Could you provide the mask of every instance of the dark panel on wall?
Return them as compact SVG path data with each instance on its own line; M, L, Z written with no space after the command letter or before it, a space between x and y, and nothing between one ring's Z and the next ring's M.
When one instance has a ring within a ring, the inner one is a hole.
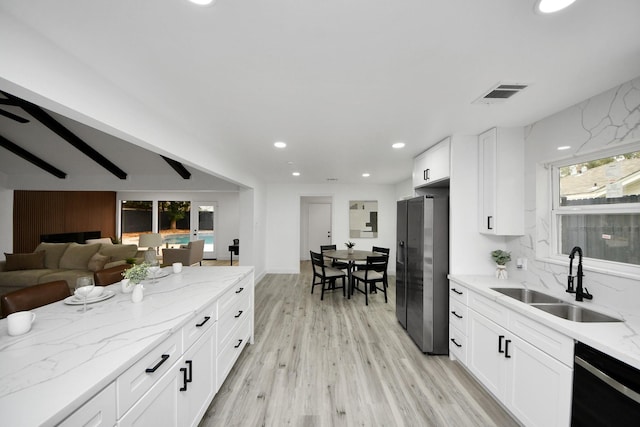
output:
M14 220L13 249L14 253L32 252L39 243L41 234L65 233L100 230L103 237L115 237L116 205L116 192L60 191L15 191L14 193L14 209L13 216Z

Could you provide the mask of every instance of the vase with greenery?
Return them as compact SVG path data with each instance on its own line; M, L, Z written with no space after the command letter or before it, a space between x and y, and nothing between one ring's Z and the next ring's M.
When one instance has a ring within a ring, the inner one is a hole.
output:
M491 256L493 260L496 264L496 278L506 279L507 277L506 263L510 261L511 259L510 253L506 251L498 249L491 252Z
M349 254L353 253L355 244L354 242L349 241L345 243L345 245L347 248Z

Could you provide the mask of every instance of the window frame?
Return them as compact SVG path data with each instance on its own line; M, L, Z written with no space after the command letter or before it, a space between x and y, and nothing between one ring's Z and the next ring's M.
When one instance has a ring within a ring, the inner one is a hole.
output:
M569 157L549 163L550 195L550 245L549 261L564 264L568 264L568 254L561 254L561 242L560 221L561 217L567 215L627 214L640 212L640 203L628 203L560 206L560 168L574 164L633 152L640 151L640 141L630 144L619 145L608 149L593 151L582 155ZM627 278L640 279L640 265L631 264L594 258L583 257L585 261L584 269Z

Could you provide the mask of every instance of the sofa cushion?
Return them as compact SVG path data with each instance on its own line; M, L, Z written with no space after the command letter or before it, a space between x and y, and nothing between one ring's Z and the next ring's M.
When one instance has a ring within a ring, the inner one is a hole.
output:
M88 239L84 242L87 244L94 244L98 243L102 244L106 244L110 245L114 243L112 241L110 238L106 237L104 238Z
M8 292L7 288L19 288L33 285L39 283L40 278L49 274L60 270L48 269L34 269L32 270L27 270L5 271L0 274L0 295Z
M45 261L44 259L45 268L50 269L55 269L59 268L59 261L63 254L66 250L70 243L40 243L36 248L34 252L45 250Z
M39 252L20 254L11 254L5 253L6 262L5 271L27 270L36 269L45 269L45 251L37 251Z
M46 274L39 277L37 284L60 280L65 280L73 294L75 287L76 281L78 277L86 276L93 277L93 272L86 269L62 270L56 270L50 271Z
M111 261L106 263L104 267L104 269L108 269L114 267L124 265L128 263L124 260L117 260L115 261Z
M98 271L103 269L106 263L110 261L110 257L105 255L103 255L98 252L97 251L90 259L87 266L88 270L95 271L93 272Z
M87 270L89 259L97 252L101 245L97 244L91 245L74 243L70 243L67 249L60 259L59 268L64 269L74 269Z
M138 251L137 245L133 244L103 244L100 249L99 253L110 257L112 261L125 260L128 258L135 258Z

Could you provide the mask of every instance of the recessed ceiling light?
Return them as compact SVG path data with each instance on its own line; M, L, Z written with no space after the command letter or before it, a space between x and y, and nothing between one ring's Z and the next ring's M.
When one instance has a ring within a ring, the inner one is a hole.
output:
M570 149L572 147L570 146L560 146L556 148L558 149L557 150L561 151Z
M368 177L371 175L368 173L364 173L363 172L362 177Z
M403 142L397 142L393 144L392 143L392 148L397 149L403 148L405 147L405 143Z
M188 0L191 2L198 5L204 6L209 5L213 3L215 3L216 0Z
M537 0L535 10L540 13L547 14L557 12L573 4L577 0Z
M284 148L288 145L284 142L280 141L277 142L275 142L274 145L276 148Z
M300 176L300 172L292 172L292 175L295 176Z

